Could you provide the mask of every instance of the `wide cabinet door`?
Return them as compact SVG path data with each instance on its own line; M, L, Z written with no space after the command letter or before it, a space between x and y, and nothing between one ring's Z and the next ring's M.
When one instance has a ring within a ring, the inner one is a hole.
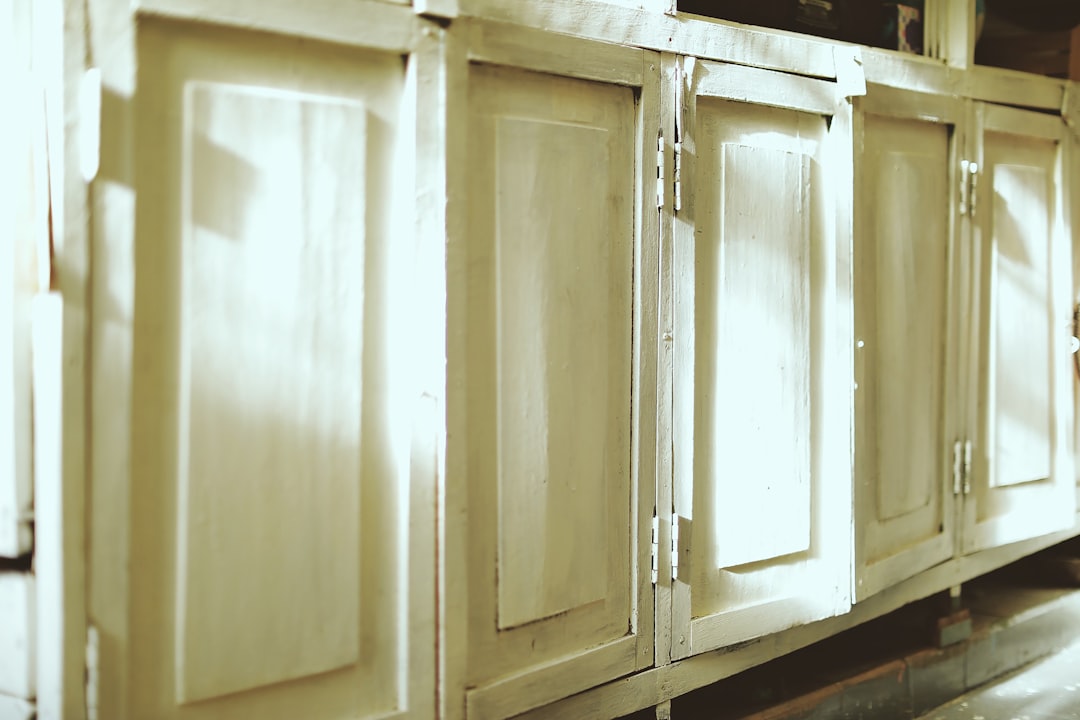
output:
M857 601L953 556L955 546L952 465L954 441L961 435L957 373L959 303L960 298L955 237L961 228L954 179L962 143L957 127L963 124L965 105L960 99L871 86L866 96L858 99L855 120L855 239L854 243L855 405L855 593Z
M977 106L976 124L981 140L978 166L972 190L975 231L971 265L974 276L976 348L972 372L978 383L972 404L975 432L971 438L973 459L966 490L963 548L966 553L1072 527L1077 499L1071 445L1073 414L1070 348L1071 310L1070 249L1066 128L1061 118L987 104Z
M678 137L674 249L674 385L673 389L674 503L677 558L673 591L672 656L676 658L728 645L843 612L851 606L851 473L850 450L851 362L849 226L843 219L851 190L851 114L834 83L720 63L686 60L679 75Z
M318 40L335 34L334 19L306 5L267 2L258 15L245 15L246 3L225 2L200 11L201 24L182 21L185 5L161 0L137 10L137 86L133 142L135 225L133 307L103 307L112 319L131 311L132 374L113 374L94 391L110 400L130 395L129 465L130 479L99 477L93 519L98 535L127 541L127 572L112 586L104 565L94 565L95 679L99 717L142 719L434 718L434 505L431 478L410 462L412 392L406 379L409 275L400 253L414 229L411 210L415 109L417 20L409 9L359 2L348 10L366 18L349 45ZM122 287L119 245L95 273ZM94 449L103 459L125 451L124 439L105 432ZM115 104L104 134L120 143L119 112Z
M451 240L451 278L450 425L448 431L448 502L453 508L448 527L448 632L454 640L457 623L465 623L464 646L448 648L449 672L466 686L468 718L505 718L651 665L653 618L649 533L653 509L656 324L656 164L659 62L649 53L480 21L456 26L467 31L467 57L460 56L465 145L451 169L452 184L466 201L465 233Z

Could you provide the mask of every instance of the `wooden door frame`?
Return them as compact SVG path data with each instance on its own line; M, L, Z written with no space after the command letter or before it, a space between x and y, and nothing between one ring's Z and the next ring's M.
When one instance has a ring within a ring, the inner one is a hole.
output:
M442 712L447 719L500 718L531 710L597 684L653 665L654 629L653 587L650 576L650 539L656 458L655 435L659 234L654 160L660 113L659 96L660 58L657 53L486 20L467 18L457 20L447 33L445 77L447 206L446 211L446 428L447 436L441 534L446 543L440 558L440 619ZM636 524L630 531L635 566L631 633L613 643L521 670L477 687L467 687L465 662L469 640L468 609L467 497L465 368L458 358L465 358L467 231L465 213L468 183L466 151L469 73L473 63L497 65L636 88L639 94L636 110L636 136L638 165L635 169L635 245L633 249L632 418L631 512ZM607 667L613 675L596 682L582 671L597 664Z
M132 387L135 298L136 199L135 194L135 106L138 101L136 48L139 21L153 17L253 30L400 54L408 60L404 78L401 138L423 149L442 142L439 96L428 91L441 72L441 30L402 5L370 0L354 0L346 14L331 0L302 5L279 0L261 4L256 18L248 1L175 0L90 0L85 18L70 21L80 38L87 33L89 63L101 69L103 81L101 175L90 188L93 205L88 228L94 273L90 299L95 310L89 321L88 419L93 429L87 488L88 593L84 624L77 628L79 671L70 681L81 690L86 681L97 684L97 717L130 718L132 662L129 596L138 579L128 564L132 549L129 527L132 514ZM403 657L398 672L402 711L433 717L436 712L436 609L435 586L436 508L442 431L438 404L440 380L434 363L419 367L407 391L415 402L407 410L412 421L408 485L401 512L407 513L408 593L401 600ZM441 207L417 202L413 206L417 236L412 244L418 274L427 280L419 285L415 316L401 321L429 328L431 317L440 316L441 297L432 267L442 247ZM420 192L439 185L441 163L436 153L406 153L404 171ZM419 357L431 357L439 336L416 332L410 339ZM92 627L99 642L84 681L85 626Z
M943 419L945 436L941 438L944 460L938 491L942 505L944 542L949 548L947 559L954 553L957 534L956 505L952 480L948 475L954 441L964 437L962 422L959 363L962 316L960 308L964 295L961 273L960 236L964 217L958 212L957 183L959 160L964 150L967 107L964 100L952 96L908 90L873 84L868 87L867 95L857 99L853 133L855 177L860 177L865 155L865 116L871 115L933 123L951 128L948 155L943 159L948 169L949 206L947 266L944 387L946 391ZM886 559L875 573L870 573L870 566L860 561L865 530L859 516L861 489L865 485L856 474L854 481L855 524L854 528L855 554L853 598L858 602L941 561L931 562L913 572L909 569L919 563L909 551ZM856 210L854 230L855 242L870 242L871 230L865 225L864 216ZM865 184L856 181L854 207L865 207ZM856 382L861 378L856 361ZM859 425L856 417L854 432L859 433ZM855 296L855 304L867 299Z
M1069 167L1071 158L1067 127L1061 117L985 102L972 102L971 158L978 163L978 192L982 195L993 191L986 180L985 139L986 132L996 130L1005 133L1054 141L1058 146L1053 176L1055 213L1052 218L1049 262L1052 281L1050 300L1053 308L1051 330L1057 330L1050 353L1052 364L1051 380L1054 408L1066 410L1066 417L1056 411L1052 428L1050 481L1059 482L1062 473L1075 478L1074 462L1068 450L1074 422L1072 407L1066 389L1058 387L1059 380L1072 374L1064 365L1072 362L1067 347L1071 317L1072 270L1071 215L1068 199L1072 197ZM990 309L983 306L983 284L992 281L982 275L983 254L992 252L993 236L987 236L986 209L992 206L984 199L979 199L971 227L969 263L970 284L968 350L966 361L969 375L967 407L970 440L977 438L982 441L986 424L990 422L983 395L987 384L995 381L990 375L989 340L982 331L984 321L993 322L993 317L983 318ZM963 499L960 553L965 554L1031 538L1026 535L984 538L989 527L977 520L977 500L979 487L972 487L972 492ZM991 466L980 457L994 450L987 448L976 454L971 470L970 484L987 485ZM1065 529L1064 520L1050 530L1040 531L1037 536ZM1070 517L1077 509L1070 506Z
M695 146L693 131L682 132L682 128L693 128L698 95L801 111L833 117L822 152L828 155L837 174L831 177L834 187L830 195L834 214L824 219L827 234L834 238L824 269L832 279L833 304L827 311L825 351L829 365L824 381L828 388L825 413L829 420L822 436L825 457L823 464L843 476L843 481L820 479L833 485L829 510L843 514L842 530L828 540L831 550L842 548L849 560L836 579L844 597L831 612L840 615L850 609L851 545L850 539L852 446L851 429L853 356L842 349L853 343L851 302L852 156L851 144L852 106L835 82L686 57L682 58L675 86L664 90L677 95L676 126L682 153L681 174L689 188L682 193L693 194ZM673 440L672 483L672 512L684 542L693 516L694 377L680 371L680 357L694 359L695 227L692 220L681 219L676 209L673 225L672 327L674 331L672 436ZM768 626L733 635L730 630L736 619L693 618L689 580L683 576L673 580L670 660L674 661L783 629ZM752 626L780 606L794 605L792 598L732 612L739 621ZM689 565L690 549L685 542L674 550L684 567Z

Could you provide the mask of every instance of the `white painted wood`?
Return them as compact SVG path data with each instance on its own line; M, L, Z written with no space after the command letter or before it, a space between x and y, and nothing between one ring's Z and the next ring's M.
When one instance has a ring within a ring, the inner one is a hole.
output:
M359 660L360 540L360 484L379 480L361 469L363 314L366 200L365 174L339 171L366 166L366 148L352 139L367 138L367 109L361 102L189 80L183 102L181 277L178 362L177 693L182 704L350 666ZM275 628L273 653L258 641L270 628Z
M762 105L800 110L808 113L829 114L835 109L838 91L836 82L812 79L755 68L736 65L728 65L707 61L701 61L696 64L695 83L700 94Z
M65 663L81 666L81 657L71 658L66 640L73 624L70 618L72 585L69 557L82 549L81 543L73 542L66 532L65 519L69 513L70 498L64 483L65 460L64 393L64 303L59 292L40 294L34 297L32 311L33 345L35 516L36 541L34 566L36 587L36 652L35 685L40 714L45 717L58 719L82 697L71 698L66 687Z
M855 435L855 591L858 601L951 557L954 550L952 460L953 441L960 436L957 355L956 255L952 232L958 205L954 190L955 129L963 114L959 100L910 93L876 86L860 105L856 168L855 301L856 372Z
M415 147L439 114L420 116L422 88L435 74L437 39L424 39L425 71L413 55L407 71L399 55L142 17L138 25L139 101L134 121L144 131L120 135L125 113L103 114L103 176L123 180L123 156L133 156L138 183L137 236L159 238L150 253L124 242L99 246L104 286L118 289L121 310L134 315L132 329L96 326L105 341L132 347L134 373L95 377L98 398L114 387L131 398L130 426L103 433L101 457L129 477L94 488L131 509L126 518L99 507L93 521L99 536L129 543L128 615L102 625L102 714L119 708L125 717L434 717L434 518L438 414L414 383L410 285L416 245L389 241L414 233ZM100 221L131 228L118 191ZM95 584L95 607L106 607L115 590ZM124 533L107 534L97 523L130 521ZM120 62L104 73L106 84L124 79ZM112 556L101 555L103 578L116 575Z
M43 720L79 717L84 713L86 596L85 564L86 552L85 512L87 414L88 280L90 275L88 227L89 207L88 189L78 170L81 123L77 116L79 86L86 70L85 5L61 0L36 0L33 4L33 26L30 38L34 70L45 91L47 114L43 125L47 138L48 181L51 204L51 243L39 246L39 287L54 291L35 298L32 313L34 405L34 565L39 618L50 619L37 625L37 717Z
M506 23L478 20L464 20L459 25L466 24L468 31L468 55L472 61L532 69L536 71L637 87L642 86L644 74L641 50L587 41L567 35L559 35Z
M7 720L33 720L36 715L36 709L34 704L29 701L0 694L0 718Z
M1049 77L1000 68L974 66L963 72L964 84L963 94L974 99L1007 105L1060 112L1064 93L1065 81Z
M626 45L796 73L821 78L835 78L833 46L827 42L807 36L749 28L741 25L681 14L676 18L650 10L611 4L602 0L542 0L526 3L508 3L501 0L461 0L460 7L464 15L539 28L548 31L622 45Z
M465 458L450 468L448 494L466 492L463 513L449 519L448 540L464 543L466 554L457 556L469 585L448 598L449 623L467 621L467 652L449 649L451 659L467 656L468 717L504 718L652 664L653 608L649 568L649 533L654 501L655 445L657 218L655 207L659 58L638 51L636 68L648 71L641 89L626 87L625 49L610 49L608 78L602 83L576 78L597 76L598 61L561 69L578 77L539 74L523 68L558 70L560 38L521 32L525 47L502 50L501 65L472 64L468 72L466 164L453 169L465 184L467 238L449 279L451 306L461 308L465 335L456 339L449 360L450 386L464 382L460 409L451 411L449 456L464 449ZM605 48L580 45L585 57L604 58Z
M0 694L23 699L33 699L36 694L35 672L36 668L36 643L37 639L36 602L34 579L29 573L1 572L0 577L0 617L4 618L0 625Z
M964 552L1011 542L1073 526L1076 507L1075 479L1070 441L1072 429L1071 358L1067 349L1072 313L1070 269L1071 259L1066 162L1062 146L1066 131L1062 120L1009 108L982 105L979 112L982 142L976 223L977 231L973 269L977 279L979 343L977 356L979 380L971 490L965 509Z
M284 0L228 0L224 3L213 0L132 0L134 12L144 16L156 16L234 26L251 30L259 30L386 51L408 51L414 47L421 27L420 21L409 8L389 3L397 0L351 0L346 12L336 0L315 0L301 5Z
M91 189L92 265L95 269L91 292L90 390L91 460L88 494L88 618L99 634L97 689L98 718L129 718L128 701L130 617L129 588L139 577L130 573L131 396L134 332L135 171L131 144L134 134L134 96L136 84L135 29L128 0L94 0L87 4L87 33L92 47L109 47L109 53L96 53L93 59L103 76L101 169Z
M812 83L793 93L782 85L768 105L739 102L703 92L715 64L687 62L682 148L683 208L676 213L675 271L674 442L675 511L680 518L680 566L673 617L676 658L738 642L847 610L849 605L850 540L835 527L850 525L850 360L850 335L837 336L837 275L851 272L837 265L837 228L828 174L835 158L825 149L828 130L821 114L781 107L788 101L798 109L818 90ZM851 170L836 166L839 187Z
M551 717L584 718L610 720L659 704L789 653L891 612L911 602L944 590L958 582L962 583L1075 536L1076 529L1070 530L951 559L853 606L850 613L799 626L730 648L724 648L700 654L624 678L521 715L521 720L544 720Z
M32 509L30 304L36 286L35 249L40 236L48 233L47 180L41 171L46 170L43 128L44 96L30 74L30 50L27 43L31 30L31 4L12 1L0 9L0 93L11 99L10 109L0 120L0 156L7 159L0 171L0 321L0 557L19 557L32 549L31 513Z
M678 135L677 127L679 110L681 57L664 53L661 57L661 102L660 137L666 178L659 191L661 205L659 235L659 330L657 404L657 460L656 505L658 550L656 559L657 583L655 587L656 628L655 665L662 666L671 662L672 653L673 585L671 567L671 539L673 500L673 421L672 388L674 344L673 328L674 272L674 150ZM667 168L673 168L668 176Z
M468 135L470 131L468 88L470 67L467 34L449 32L445 34L439 90L445 104L445 144L431 148L445 164L441 176L445 185L434 197L446 199L438 204L444 223L436 229L440 251L445 263L445 317L438 319L446 338L445 352L437 357L445 378L445 427L443 431L444 475L442 479L439 510L438 591L441 601L438 610L439 653L438 717L450 720L462 720L466 717L467 651L469 639L468 514L468 454L464 443L451 442L457 428L465 427L468 395L466 363L454 363L452 359L465 357L467 352L469 229L468 223L469 179Z

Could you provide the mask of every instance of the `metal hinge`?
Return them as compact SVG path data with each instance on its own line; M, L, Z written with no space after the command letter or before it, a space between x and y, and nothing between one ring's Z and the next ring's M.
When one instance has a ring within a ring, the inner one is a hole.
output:
M673 513L671 519L671 577L672 581L678 580L679 562L679 516Z
M88 625L87 630L85 653L85 692L86 714L87 720L98 720L99 665L99 634L95 625Z
M974 218L976 212L977 196L978 163L962 159L961 164L960 191L960 214Z
M673 183L673 198L674 212L681 211L681 172L682 138L685 132L683 113L685 72L681 62L675 65L675 123ZM692 61L690 61L691 73L693 66Z
M657 208L661 210L664 206L665 182L665 170L664 143L663 134L658 134L657 159L657 174L656 197Z
M651 581L654 586L658 581L658 574L659 570L658 566L659 550L659 520L658 515L654 513L652 520L651 551Z
M674 180L673 185L674 205L674 209L677 213L681 208L681 157L682 143L676 140L674 147L674 167L673 172Z
M972 446L970 441L956 440L954 444L953 453L953 495L969 494L971 490L970 476L971 470Z

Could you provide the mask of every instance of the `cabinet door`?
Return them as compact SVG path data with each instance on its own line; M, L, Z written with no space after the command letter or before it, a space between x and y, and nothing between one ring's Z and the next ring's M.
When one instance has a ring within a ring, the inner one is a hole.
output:
M463 303L464 317L450 319L452 335L464 329L463 344L450 353L451 384L465 389L450 401L452 417L461 412L461 427L451 424L448 455L464 458L451 464L448 491L462 512L453 516L449 542L463 542L465 568L447 570L468 580L449 600L452 620L466 622L468 718L503 718L652 665L652 629L649 532L653 508L656 253L656 165L658 63L643 52L480 22L471 25L467 79L467 143L458 177L467 200L466 231L456 265L467 269L449 291Z
M854 264L855 380L855 511L856 599L863 598L951 557L954 551L952 448L960 432L956 375L958 303L955 233L960 230L953 178L960 140L955 131L964 109L962 100L873 86L859 102L855 125L856 168Z
M850 452L851 362L849 259L846 251L850 230L837 221L837 199L850 192L850 105L839 99L832 83L717 63L688 61L680 130L681 202L676 205L674 304L674 493L679 562L673 592L673 657L683 657L847 611L851 603L851 475Z
M1073 525L1076 499L1071 442L1073 414L1069 342L1071 322L1071 263L1064 144L1066 129L1062 119L989 104L977 107L982 143L974 208L976 230L973 259L977 304L977 392L974 398L976 418L969 496L965 507L964 550L970 552L1067 528Z
M202 18L274 27L278 34L143 14L137 18L138 87L134 136L119 134L119 115L105 117L105 134L117 143L133 137L135 209L131 374L96 388L97 396L130 394L130 477L127 496L108 496L117 479L101 477L93 519L99 529L130 522L110 537L129 538L127 585L100 587L104 573L95 576L102 717L207 720L221 718L433 718L434 501L429 479L410 466L410 413L415 404L406 378L409 276L399 251L413 232L411 164L415 139L407 94L417 56L398 40L414 36L417 21L409 9L356 3L369 28L355 38L374 47L324 43L310 37L320 15L307 5L266 4L260 17L243 17L244 4L222 3ZM123 284L119 245L95 271L104 283ZM126 449L100 440L94 455L108 456ZM127 625L114 625L113 606L129 607ZM153 12L171 12L162 1Z
M29 40L31 3L20 1L5 4L0 10L0 92L13 99L0 124L0 209L0 557L17 557L31 551L32 464L31 459L31 300L37 284L34 271L34 251L39 241L48 239L47 190L44 162L43 95L31 89Z

